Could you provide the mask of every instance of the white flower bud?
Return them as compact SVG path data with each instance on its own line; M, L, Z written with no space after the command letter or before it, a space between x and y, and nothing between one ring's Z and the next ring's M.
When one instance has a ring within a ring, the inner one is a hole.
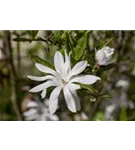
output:
M113 48L105 47L101 49L96 52L95 57L97 64L101 66L105 66L109 64L110 58L111 60L113 53L114 55L114 49Z

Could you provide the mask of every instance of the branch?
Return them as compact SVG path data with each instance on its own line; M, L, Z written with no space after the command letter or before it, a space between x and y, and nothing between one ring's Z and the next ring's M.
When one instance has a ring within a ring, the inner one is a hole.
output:
M18 72L18 76L20 76L21 70L21 59L20 48L20 44L21 43L17 42L17 66ZM19 35L16 36L19 38Z
M14 38L13 41L20 42L30 42L30 43L34 41L42 41L47 43L48 41L47 40L40 37L39 37L35 39L23 38L19 37L21 38L17 37L19 38Z
M9 58L8 64L8 68L10 73L11 89L11 101L15 112L18 120L23 120L23 118L21 114L21 113L20 109L21 110L19 102L19 86L18 82L17 75L14 64L13 59L14 59L13 57L13 53L11 43L11 36L10 31L4 31L4 47L6 51L7 55Z
M21 32L23 33L19 33L16 31L11 32L13 35L21 37L19 36L23 36L27 34L27 31Z

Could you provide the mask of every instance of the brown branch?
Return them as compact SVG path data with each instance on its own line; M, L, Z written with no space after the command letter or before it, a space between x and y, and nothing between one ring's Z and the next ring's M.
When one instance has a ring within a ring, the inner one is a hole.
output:
M20 44L21 43L17 42L17 64L18 72L18 76L20 76L21 70L21 59L20 48ZM19 38L19 35L16 37Z
M19 100L19 87L17 75L15 68L14 62L13 59L14 59L13 57L13 53L11 43L11 36L10 31L4 31L4 47L6 51L6 53L9 59L8 66L10 74L11 88L11 99L13 107L17 117L17 120L22 120L23 118L21 114Z

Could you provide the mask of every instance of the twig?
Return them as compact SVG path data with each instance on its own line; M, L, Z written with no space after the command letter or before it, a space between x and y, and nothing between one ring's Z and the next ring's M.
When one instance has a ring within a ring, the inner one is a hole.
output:
M21 43L17 42L17 64L18 72L18 76L20 76L21 70L21 61L20 48L20 44ZM19 38L19 35L16 36Z
M27 33L27 31L21 32L23 33L19 33L16 31L11 32L13 35L21 37L22 36L26 35Z
M21 114L19 102L19 96L18 87L19 89L18 85L17 76L13 60L13 55L11 43L11 38L10 31L4 31L4 47L6 51L7 55L9 58L8 66L9 66L10 77L11 85L11 101L15 112L18 120L23 120L23 118Z
M89 115L89 118L92 119L95 115L100 105L101 101L99 98L93 105L88 115Z

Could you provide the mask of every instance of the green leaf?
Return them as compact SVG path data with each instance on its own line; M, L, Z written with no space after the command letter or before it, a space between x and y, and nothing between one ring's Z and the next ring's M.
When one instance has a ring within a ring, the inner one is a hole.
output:
M31 30L28 31L30 38L35 39L36 35L37 37L38 31L39 30L34 30L30 31Z
M104 116L103 112L97 112L94 118L95 121L104 121Z
M95 63L95 50L91 50L91 51L88 52L88 50L85 56L85 58L88 62L88 64L90 64L92 68L94 67Z
M62 30L57 30L59 31L54 31L53 34L53 41L55 45L57 43L58 45L58 42L62 42L62 41L65 37L65 32Z
M14 38L13 41L20 42L31 42L31 40L27 38Z
M50 68L54 69L54 66L47 61L42 59L42 58L39 57L35 55L30 55L31 60L35 63L40 63L44 65L49 67Z
M106 95L102 95L101 98L107 99L112 98L112 96L105 94Z
M92 93L97 93L98 91L90 86L85 84L79 84L81 88L86 89Z
M75 59L76 61L80 60L84 53L86 47L85 46L84 38L81 38L81 41L80 39L76 47L77 48L74 48Z
M111 37L108 41L107 39L107 42L103 45L106 46L110 45L114 38L113 36L112 39Z
M95 48L97 49L104 48L102 47L109 46L110 45L114 38L113 36L112 38L111 38L106 41L101 41L100 44Z
M60 35L62 39L66 39L67 34L69 36L70 36L71 30L64 30L62 34L63 35Z
M77 46L73 49L75 56L75 60L77 61L81 59L86 49L88 40L88 33L85 33L84 37L83 35L81 39L79 39L78 43L77 41Z
M115 67L117 65L115 64L110 64L106 66L101 66L100 69L100 71L104 71L109 70Z
M65 32L66 38L66 48L68 52L73 51L73 46L71 40L70 33ZM74 53L73 52L73 54L74 54Z
M60 49L59 51L61 52L64 57L65 54L65 49Z

